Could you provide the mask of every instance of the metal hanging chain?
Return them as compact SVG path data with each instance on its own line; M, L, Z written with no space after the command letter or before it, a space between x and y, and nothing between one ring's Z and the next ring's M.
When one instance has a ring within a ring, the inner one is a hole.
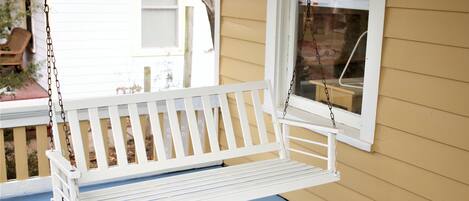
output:
M315 54L318 64L320 67L321 77L323 85L325 89L326 100L328 108L330 113L329 113L332 124L335 129L336 125L335 116L333 112L332 105L330 98L329 89L328 89L326 80L325 75L324 68L321 62L321 57L319 53L319 49L317 43L312 27L311 4L311 0L307 0L307 15L306 20L303 31L302 41L306 33L308 24L310 28L310 32L313 40L313 46L315 50L316 54ZM287 113L287 109L289 105L289 100L293 91L293 87L295 82L296 74L296 66L293 70L293 73L289 88L285 102L283 112L283 118L285 117ZM302 52L302 46L300 46L300 55Z
M46 33L47 55L47 62L48 84L48 94L49 100L48 98L49 114L49 133L51 146L54 145L52 129L53 123L53 115L54 109L53 111L52 94L52 72L55 77L55 84L57 91L58 98L58 102L60 109L60 114L63 124L63 128L65 135L65 139L68 152L71 164L75 166L75 157L71 145L70 138L70 134L68 126L66 123L66 117L63 105L63 100L60 88L60 82L58 79L58 71L56 65L56 59L54 53L53 45L52 41L50 23L49 16L50 8L46 0L44 2L44 10L46 21ZM57 132L56 135L60 135Z

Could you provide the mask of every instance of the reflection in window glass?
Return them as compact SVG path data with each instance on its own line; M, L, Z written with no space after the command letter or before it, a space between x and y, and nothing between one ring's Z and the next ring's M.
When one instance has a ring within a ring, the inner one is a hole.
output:
M313 43L312 34L316 38L321 62L331 97L331 101L334 106L357 114L361 114L362 92L365 64L366 42L366 34L368 23L368 10L363 10L328 7L323 7L313 6L311 9L311 23L305 23L307 18L306 13L307 7L303 5L299 8L298 38L298 55L296 63L296 75L295 94L309 99L325 103L326 97L322 81L321 70ZM352 57L352 52L358 40L363 35ZM351 56L350 62L346 70L344 71L346 64ZM338 81L343 71L343 78Z

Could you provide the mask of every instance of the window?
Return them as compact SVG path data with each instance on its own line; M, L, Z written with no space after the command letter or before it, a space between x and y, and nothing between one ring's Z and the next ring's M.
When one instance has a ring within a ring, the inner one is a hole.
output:
M177 46L178 42L178 5L177 0L142 0L142 27L141 32L142 36L141 45L143 48L166 47L173 47Z
M291 115L313 123L324 123L329 117L329 113L326 103L327 99L324 85L322 81L325 78L336 119L340 128L345 129L344 136L338 136L338 139L365 150L370 150L373 143L377 101L378 85L384 18L385 0L313 0L311 4L311 14L308 18L306 0L293 0L281 1L277 0L268 3L267 36L266 59L266 79L274 80L274 87L277 97L278 107L282 107L292 74L295 72L294 89L290 101L290 105L293 109ZM305 119L305 115L299 115L299 113L307 113L310 118Z

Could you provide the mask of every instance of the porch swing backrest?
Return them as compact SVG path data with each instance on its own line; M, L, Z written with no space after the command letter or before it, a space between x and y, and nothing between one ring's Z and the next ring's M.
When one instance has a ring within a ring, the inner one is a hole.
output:
M284 150L283 142L280 133L280 126L275 115L271 116L275 133L275 139L268 138L261 101L261 93L270 93L268 80L247 83L169 91L164 91L153 93L139 94L71 101L64 104L68 122L70 127L71 137L77 168L81 174L79 183L91 183L107 181L115 179L182 170L209 163L244 156ZM89 119L98 168L89 170L85 155L84 144L80 127L80 121ZM101 127L100 120L110 118L112 134L118 164L114 166L109 166L105 141L102 134L103 129L108 129ZM121 117L130 117L131 130L134 138L136 163L128 163L127 148L121 123ZM159 113L167 113L169 121L172 141L175 154L175 158L168 158L165 147ZM154 144L153 149L157 159L148 159L146 144L140 119L140 115L148 115ZM188 124L193 154L188 155L186 150L188 145L184 145L184 138L181 131L181 124L178 118L178 111L184 111ZM208 138L209 152L205 151L197 123L196 111L203 111ZM226 137L227 147L222 149L220 143L213 108L219 107ZM246 106L247 98L251 99L258 130L257 134L251 134ZM235 136L231 114L238 113L241 134ZM53 129L56 131L61 128L55 120ZM56 150L61 150L60 143L55 143ZM54 136L54 142L64 141ZM237 142L236 138L242 138L242 143ZM228 95L233 98L233 104L230 99Z

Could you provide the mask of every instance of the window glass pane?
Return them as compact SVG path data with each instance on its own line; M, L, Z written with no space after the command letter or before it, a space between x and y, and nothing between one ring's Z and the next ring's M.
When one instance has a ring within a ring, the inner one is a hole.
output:
M177 0L142 0L142 5L143 7L150 6L173 6L177 5Z
M177 17L177 9L142 9L142 47L146 48L149 47L172 47L177 46L177 36L178 38L177 29L177 24L178 26Z
M326 99L325 88L322 82L322 71L325 77L329 91L331 102L336 107L359 114L361 113L362 93L365 63L366 43L366 34L368 23L368 11L355 9L334 7L332 3L327 6L313 6L311 9L311 16L309 23L306 14L307 9L305 5L300 6L299 12L298 35L298 55L296 59L296 81L294 93L299 96L325 103ZM316 56L316 52L313 40L313 35L316 39L318 47L319 58ZM351 58L352 52L361 35L364 35L358 44L355 52ZM345 66L351 56L350 62L346 70L344 71ZM339 79L343 71L343 78ZM319 59L323 66L319 65ZM328 2L324 0L320 2Z

